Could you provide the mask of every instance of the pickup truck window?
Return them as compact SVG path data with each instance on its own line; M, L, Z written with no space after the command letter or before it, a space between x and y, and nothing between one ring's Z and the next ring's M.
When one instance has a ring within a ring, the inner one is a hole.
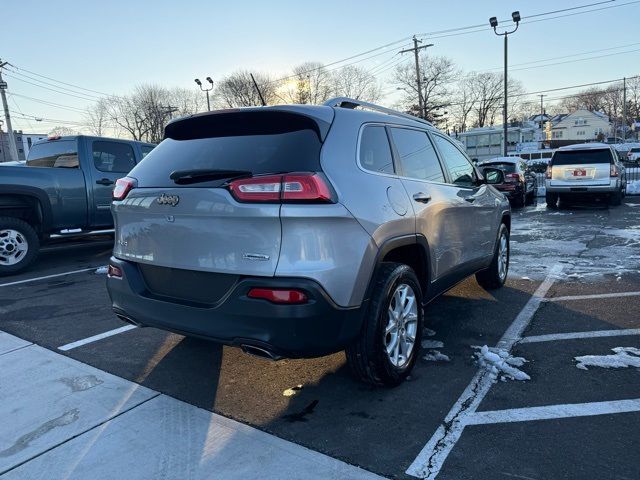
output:
M32 167L69 168L79 168L79 163L77 149L77 140L56 140L36 144L30 149L27 161L27 166Z
M105 141L94 141L92 151L94 164L96 169L103 172L128 173L135 165L135 158L133 149L131 145L125 143Z
M155 145L141 145L141 148L142 158L145 158L147 154L149 154L155 147Z

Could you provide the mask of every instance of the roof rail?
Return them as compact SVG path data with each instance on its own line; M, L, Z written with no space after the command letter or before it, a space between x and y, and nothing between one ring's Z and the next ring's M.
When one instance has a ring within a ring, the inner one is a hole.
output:
M430 122L412 115L404 113L372 103L346 97L336 97L326 101L323 105L327 106L354 109L358 107L362 107L383 113L423 123L428 125L433 126Z

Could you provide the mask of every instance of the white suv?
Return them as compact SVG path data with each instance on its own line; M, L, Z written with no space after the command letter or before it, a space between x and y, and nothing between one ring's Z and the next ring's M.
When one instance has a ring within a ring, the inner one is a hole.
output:
M611 205L619 205L626 192L626 183L624 179L624 167L620 161L617 152L612 146L601 143L589 143L562 147L555 151L547 169L545 177L546 195L546 202L548 207L555 208L560 197L587 195L605 194L609 196Z

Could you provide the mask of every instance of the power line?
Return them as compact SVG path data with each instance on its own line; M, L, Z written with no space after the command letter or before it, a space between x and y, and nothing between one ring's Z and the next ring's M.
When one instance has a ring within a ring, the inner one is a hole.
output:
M102 96L112 96L112 95L102 92L90 89L73 84L61 81L26 69L24 68L12 65L17 69L31 74L40 77L65 85L73 87L78 89L83 90L94 93L96 93Z
M59 86L53 83L47 82L31 76L20 73L16 71L12 70L11 73L14 77L19 80L23 80L23 77L34 81L40 84L51 86L56 88L62 90L83 96L84 97L95 98L97 101L100 97L91 94L87 94L71 89L65 87ZM19 76L16 78L15 76Z
M17 77L12 74L6 74L6 76L25 83L61 94L81 99L87 101L95 102L95 99L85 97L61 91L48 87L31 82Z
M22 98L45 105L76 112L83 113L85 110L67 105L64 105L36 98L15 93L11 91L7 91L7 95L8 94L15 97Z

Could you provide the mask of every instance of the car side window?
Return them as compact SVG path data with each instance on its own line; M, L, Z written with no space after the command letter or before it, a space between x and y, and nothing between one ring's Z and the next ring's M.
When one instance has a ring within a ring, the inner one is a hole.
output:
M133 149L130 144L118 142L100 141L94 141L92 151L95 168L100 171L118 173L128 173L135 165L135 158Z
M391 128L391 132L393 141L399 156L400 167L404 176L417 179L436 182L443 182L445 181L443 172L433 145L424 131L400 128Z
M153 145L141 145L141 148L142 158L144 158L156 147Z
M394 174L394 170L393 159L389 142L385 128L382 126L366 126L363 131L360 144L360 163L363 168L375 172L381 173Z
M469 187L475 186L475 177L474 168L465 155L449 140L439 135L433 135L434 141L451 176L452 183L460 186Z

